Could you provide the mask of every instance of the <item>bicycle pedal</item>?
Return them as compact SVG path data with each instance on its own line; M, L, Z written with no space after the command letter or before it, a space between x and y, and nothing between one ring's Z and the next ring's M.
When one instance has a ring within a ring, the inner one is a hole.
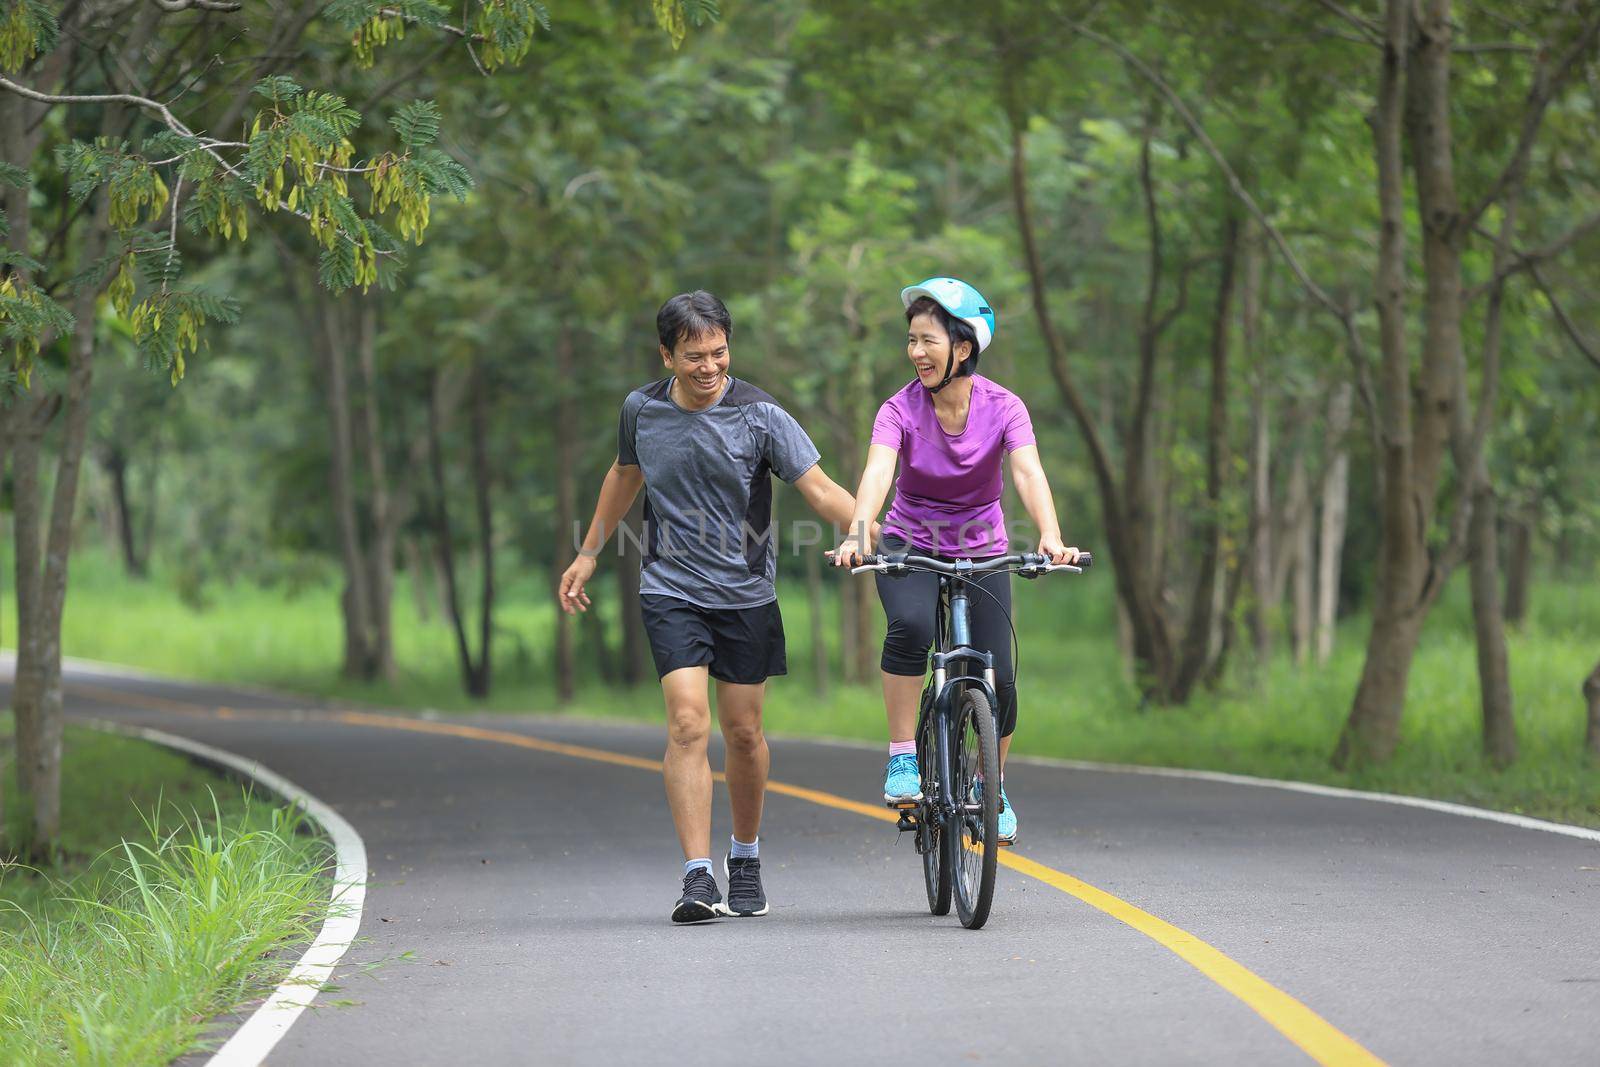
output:
M997 839L997 846L1004 848L1012 848L1015 844L1015 839Z
M915 811L919 806L921 801L909 800L900 800L898 801L886 801L886 804L889 808L901 811Z
M919 824L913 816L911 809L902 809L897 824L897 829L901 832L915 831L919 829Z

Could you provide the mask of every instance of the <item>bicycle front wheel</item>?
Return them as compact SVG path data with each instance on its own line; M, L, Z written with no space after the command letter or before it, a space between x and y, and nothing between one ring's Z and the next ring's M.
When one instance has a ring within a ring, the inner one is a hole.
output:
M934 812L934 798L939 792L935 770L937 758L933 737L934 722L931 713L931 693L924 691L917 737L919 765L922 771L924 799L919 812L918 846L921 854L928 905L933 915L941 916L949 914L952 898L952 868L947 862L939 818Z
M998 860L998 823L1000 784L997 727L988 697L981 690L969 689L962 694L955 722L955 748L952 761L957 781L951 784L957 805L959 827L946 826L945 857L952 873L957 914L964 928L977 929L983 926L990 912Z

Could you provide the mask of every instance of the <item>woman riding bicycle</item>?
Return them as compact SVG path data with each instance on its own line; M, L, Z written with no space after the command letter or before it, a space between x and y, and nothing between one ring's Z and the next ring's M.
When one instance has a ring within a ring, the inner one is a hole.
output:
M1037 549L1055 563L1076 563L1079 550L1064 544L1026 407L1016 395L976 372L980 355L993 340L995 315L977 289L957 279L938 276L901 292L908 324L907 353L917 377L883 403L875 419L851 530L834 555L835 566L854 566L872 550L870 528L894 483L895 497L881 528L882 553L912 552L944 559L987 559L1009 552L1002 506L1002 458L1007 456L1020 500L1040 533ZM914 736L929 647L933 643L938 580L932 572L914 572L902 578L877 574L877 588L888 622L880 665L890 739L884 794L889 803L922 798ZM1003 768L1018 715L1011 653L1010 574L1002 570L978 578L970 601L972 644L994 653L1001 780L1000 840L1010 843L1017 833L1017 815L1005 797Z

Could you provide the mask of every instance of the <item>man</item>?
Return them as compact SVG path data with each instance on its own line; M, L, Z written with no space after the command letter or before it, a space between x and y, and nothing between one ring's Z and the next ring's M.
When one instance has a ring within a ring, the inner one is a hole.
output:
M769 761L761 717L766 679L786 672L784 635L774 585L776 562L770 520L771 472L796 486L813 511L836 526L849 522L855 499L820 470L818 451L800 426L768 394L729 374L732 320L722 300L703 290L668 299L657 315L660 356L669 376L630 392L622 407L617 459L603 480L597 507L577 557L563 575L558 593L561 608L572 615L590 605L584 589L606 540L624 518L641 486L646 490L644 550L640 586L641 609L665 699L669 740L664 760L666 792L685 861L682 893L671 915L673 922L693 923L725 915L760 916L769 910L760 877L759 832ZM723 904L710 861L712 778L706 750L710 724L708 679L715 679L733 822L732 843L724 864L729 896Z

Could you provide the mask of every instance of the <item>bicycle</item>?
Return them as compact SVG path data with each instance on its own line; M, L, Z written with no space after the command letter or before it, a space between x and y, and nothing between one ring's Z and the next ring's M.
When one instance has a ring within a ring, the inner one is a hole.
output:
M917 568L940 575L932 675L922 695L915 737L923 792L922 800L892 805L900 810L898 830L915 833L915 847L922 859L929 908L933 915L948 915L953 897L961 924L968 929L982 928L990 912L999 851L998 829L1000 782L993 653L971 647L968 589L972 576L1007 569L1029 580L1054 571L1080 573L1093 562L1089 553L1081 553L1077 565L1052 564L1044 554L1012 554L981 562L958 560L951 562L911 554L867 555L852 574L875 571L902 576Z

